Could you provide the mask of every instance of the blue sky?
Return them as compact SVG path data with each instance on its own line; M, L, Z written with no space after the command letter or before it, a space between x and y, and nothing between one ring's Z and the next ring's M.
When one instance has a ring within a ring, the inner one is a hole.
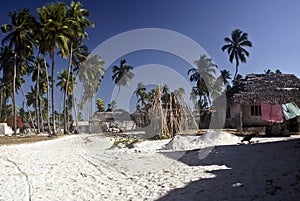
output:
M262 73L268 68L274 71L279 68L283 73L293 73L300 77L300 26L299 22L300 16L300 1L294 0L255 0L251 1L241 0L191 0L187 1L155 0L148 1L144 0L119 0L105 1L87 0L83 0L82 3L90 12L90 18L95 24L95 28L88 29L89 39L86 43L91 51L105 41L118 34L135 29L146 28L160 28L175 31L188 37L200 45L208 54L218 66L219 70L227 69L234 75L234 68L235 64L230 63L226 52L222 52L221 48L224 43L224 37L230 36L231 30L238 28L247 33L249 39L253 44L253 48L248 48L250 55L246 64L241 64L239 68L239 73L243 75L250 73ZM155 51L141 51L121 56L126 58L127 62L134 67L151 63L155 63L168 66L179 72L183 76L187 78L186 72L190 66L172 55ZM0 10L0 24L10 22L6 12L13 9L28 8L34 15L37 8L42 6L51 1L42 0L36 1L32 0L22 1L13 0L11 1L3 1ZM101 97L106 103L110 101L111 95L111 91L114 86L111 80L111 74L108 69L103 83L97 96ZM57 72L65 65L61 60L57 65ZM65 1L68 5L71 1ZM1 40L4 35L0 35ZM115 64L119 63L118 59Z

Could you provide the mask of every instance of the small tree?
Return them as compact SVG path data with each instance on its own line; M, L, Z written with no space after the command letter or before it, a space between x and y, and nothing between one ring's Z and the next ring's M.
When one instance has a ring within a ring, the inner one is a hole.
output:
M104 102L101 98L97 98L97 102L96 105L99 113L100 112L104 112L105 108L105 106Z

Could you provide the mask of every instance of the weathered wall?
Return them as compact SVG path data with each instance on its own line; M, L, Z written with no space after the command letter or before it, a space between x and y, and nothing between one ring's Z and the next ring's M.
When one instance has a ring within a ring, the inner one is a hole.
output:
M263 116L252 116L251 113L251 106L250 104L248 105L243 105L243 126L246 127L255 127L264 126L268 125L268 121L263 120L262 117ZM261 104L257 104L255 105L259 105ZM253 103L252 105L254 105Z
M230 118L226 118L225 121L225 127L228 128L239 128L240 126L240 105L238 104L234 104L232 105L228 105L228 106L230 109Z

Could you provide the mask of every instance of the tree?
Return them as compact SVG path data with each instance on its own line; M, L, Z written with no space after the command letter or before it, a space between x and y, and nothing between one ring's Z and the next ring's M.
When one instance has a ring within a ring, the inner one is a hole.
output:
M238 71L238 67L240 63L246 63L246 57L249 57L249 52L243 47L252 47L252 42L248 40L248 34L244 32L239 29L234 29L231 34L231 38L228 37L224 38L224 43L225 41L226 45L222 46L222 51L223 51L227 50L228 56L229 54L229 60L231 64L235 59L236 67L236 68L234 76L234 80L236 80L236 78Z
M105 106L104 102L101 98L97 98L97 103L96 103L98 111L99 112L104 112L105 108Z
M125 86L129 85L134 77L134 73L130 71L134 68L131 66L127 65L126 60L124 59L122 59L119 66L113 66L112 69L113 74L112 79L114 82L119 88L118 87L118 92L116 96L115 100L117 100L120 90L121 86L125 87Z
M98 89L100 85L105 72L105 69L103 68L104 62L100 57L99 55L94 55L89 57L88 57L85 62L81 65L80 69L77 74L79 80L80 80L82 87L82 92L81 99L79 103L80 108L82 108L84 104L88 101L90 101L90 117L91 119L92 111L92 106L93 108L92 100Z
M222 70L220 71L221 75L220 75L223 81L223 83L225 86L229 84L229 81L227 80L231 79L231 73L227 70L223 69L225 70Z
M1 93L1 104L0 102L1 110L1 121L4 122L7 120L7 104L9 97L11 97L13 92L12 87L13 89L12 83L13 75L13 71L11 68L14 64L14 54L12 50L7 46L3 47L1 47L0 56L0 69L2 72L2 77L0 81Z
M46 41L39 41L43 44L40 47L42 52L49 53L51 60L51 83L52 88L51 92L52 110L52 116L53 134L56 135L55 114L55 96L54 98L55 80L54 82L55 76L54 74L55 70L55 50L60 49L62 58L66 58L69 53L68 39L70 30L66 23L67 15L66 5L60 1L56 3L51 3L46 6L41 7L43 8L38 9L38 13L40 21L40 29L42 37Z
M64 95L64 100L67 100L67 96L68 97L72 100L64 101L64 134L68 134L69 132L69 131L68 124L69 126L68 118L71 107L66 107L68 106L72 106L72 101L73 85L75 79L72 73L71 73L69 77L68 72L69 71L63 70L62 71L58 77L58 82L56 86L59 86ZM71 103L71 104L67 104L68 102ZM68 88L65 87L68 86Z
M69 39L69 52L70 52L68 69L67 82L65 87L68 88L70 75L72 66L75 65L73 66L79 67L81 62L82 62L87 58L88 54L87 47L85 46L81 46L82 43L84 38L87 38L87 34L85 31L86 28L90 26L90 27L94 27L94 24L89 20L86 18L89 16L89 12L81 7L83 6L80 2L76 2L76 3L72 1L70 6L68 7L67 8L67 24L70 30ZM75 108L74 108L75 114L76 128L76 132L78 131L77 112ZM67 111L66 107L67 103L66 96L64 98L64 111ZM65 123L66 121L67 116L66 112L64 114ZM74 106L75 107L75 103Z
M18 58L21 64L25 59L25 58L30 57L33 53L33 46L34 42L32 33L32 29L36 23L35 18L30 14L28 9L21 9L18 14L16 11L7 13L11 20L11 24L3 24L1 28L3 33L8 33L8 35L2 40L2 44L8 43L9 48L13 50L14 54L13 82L13 112L14 116L13 125L14 134L16 134L17 128L16 100L16 90L17 68L17 60Z
M141 82L140 81L137 85L136 89L133 93L136 95L137 101L137 108L139 104L139 103L140 101L142 106L144 106L146 103L147 96L146 89L145 85Z
M196 82L196 86L194 87L194 91L197 96L199 96L199 101L203 101L207 103L210 102L210 94L212 91L214 83L215 80L214 75L215 74L217 65L214 64L211 58L210 58L205 55L201 55L199 59L193 63L197 66L188 70L188 75L190 75L190 81L192 82Z

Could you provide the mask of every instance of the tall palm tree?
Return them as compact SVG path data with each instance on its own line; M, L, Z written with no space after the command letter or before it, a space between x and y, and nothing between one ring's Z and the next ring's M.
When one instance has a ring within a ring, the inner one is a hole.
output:
M115 99L117 100L117 99L119 95L120 89L122 86L124 87L130 84L132 80L134 77L134 73L130 71L134 68L131 66L127 65L126 60L124 59L122 59L119 66L113 66L112 69L113 74L112 79L114 82L118 87L118 92Z
M1 28L3 33L8 33L6 37L2 40L2 44L7 43L10 48L13 49L14 55L13 83L13 109L14 119L13 123L14 133L15 135L17 131L16 106L16 90L17 68L17 59L20 59L21 64L25 59L26 57L30 57L33 53L33 46L34 42L32 32L33 34L32 28L35 26L36 22L35 18L30 14L28 9L20 9L19 13L15 11L13 12L9 12L8 15L11 19L11 24L3 24Z
M192 82L196 82L196 86L193 88L196 90L194 90L201 100L207 101L210 102L210 94L213 88L214 82L215 81L214 74L216 73L216 69L217 65L213 63L212 59L208 57L205 55L201 55L199 59L193 63L197 66L188 70L188 75L190 75L190 81Z
M227 50L228 56L229 54L229 60L231 64L235 59L236 67L236 68L234 76L234 80L235 80L238 72L238 67L240 62L242 63L246 63L246 56L249 57L249 52L243 47L252 47L252 42L248 40L248 34L244 32L239 29L234 29L231 34L231 38L228 37L224 38L224 43L225 41L226 45L222 46L222 51L223 51Z
M94 55L89 57L88 57L85 61L81 66L79 71L77 73L78 79L80 80L83 89L80 102L79 103L80 108L82 108L84 104L88 101L90 101L90 113L89 115L91 119L92 107L93 107L92 100L98 90L105 72L105 69L103 68L104 62L100 57L99 55Z
M73 93L73 84L75 80L75 79L72 73L71 73L69 77L68 72L69 71L63 70L62 71L58 77L58 82L56 86L59 86L63 92L64 96L64 100L68 99L67 98L67 97L72 98L71 94ZM71 108L69 107L64 107L64 132L65 134L69 133L68 122L69 111ZM72 100L70 100L68 101L72 103ZM68 102L66 102L64 101L64 104ZM66 86L68 86L67 90L66 87ZM67 80L68 78L69 80L69 81ZM67 106L67 104L65 105L66 106Z
M69 59L68 71L66 87L65 92L68 87L69 83L69 79L71 71L72 66L75 65L78 67L78 62L80 62L84 61L87 57L88 56L87 52L87 47L85 46L81 46L82 43L84 38L87 38L88 34L85 31L87 27L94 27L94 24L87 18L89 14L88 10L81 8L83 7L82 3L78 2L76 3L72 1L70 6L68 7L67 8L67 24L70 30L69 43L69 50L70 54ZM67 107L66 109L67 103L66 96L64 96L64 122L66 122L67 115L66 110L67 112ZM77 114L76 115L76 110L75 108L76 133L77 131L78 123L76 118Z
M11 68L14 64L14 54L12 50L7 46L3 47L1 47L0 54L0 69L2 72L2 76L0 81L1 95L1 111L0 109L1 115L1 120L2 122L7 120L6 109L6 105L8 101L9 97L11 97L13 92L12 88L12 83L13 71Z
M54 95L55 83L54 78L55 80L55 52L58 48L61 52L61 57L66 58L69 53L69 48L68 44L69 34L70 30L66 23L67 15L66 5L60 1L56 3L51 3L38 9L38 13L40 22L41 23L40 28L41 33L44 40L39 43L45 43L40 46L42 52L49 53L51 60L51 83L52 91L51 89L52 112L52 116L53 134L56 135L55 114L55 99Z

